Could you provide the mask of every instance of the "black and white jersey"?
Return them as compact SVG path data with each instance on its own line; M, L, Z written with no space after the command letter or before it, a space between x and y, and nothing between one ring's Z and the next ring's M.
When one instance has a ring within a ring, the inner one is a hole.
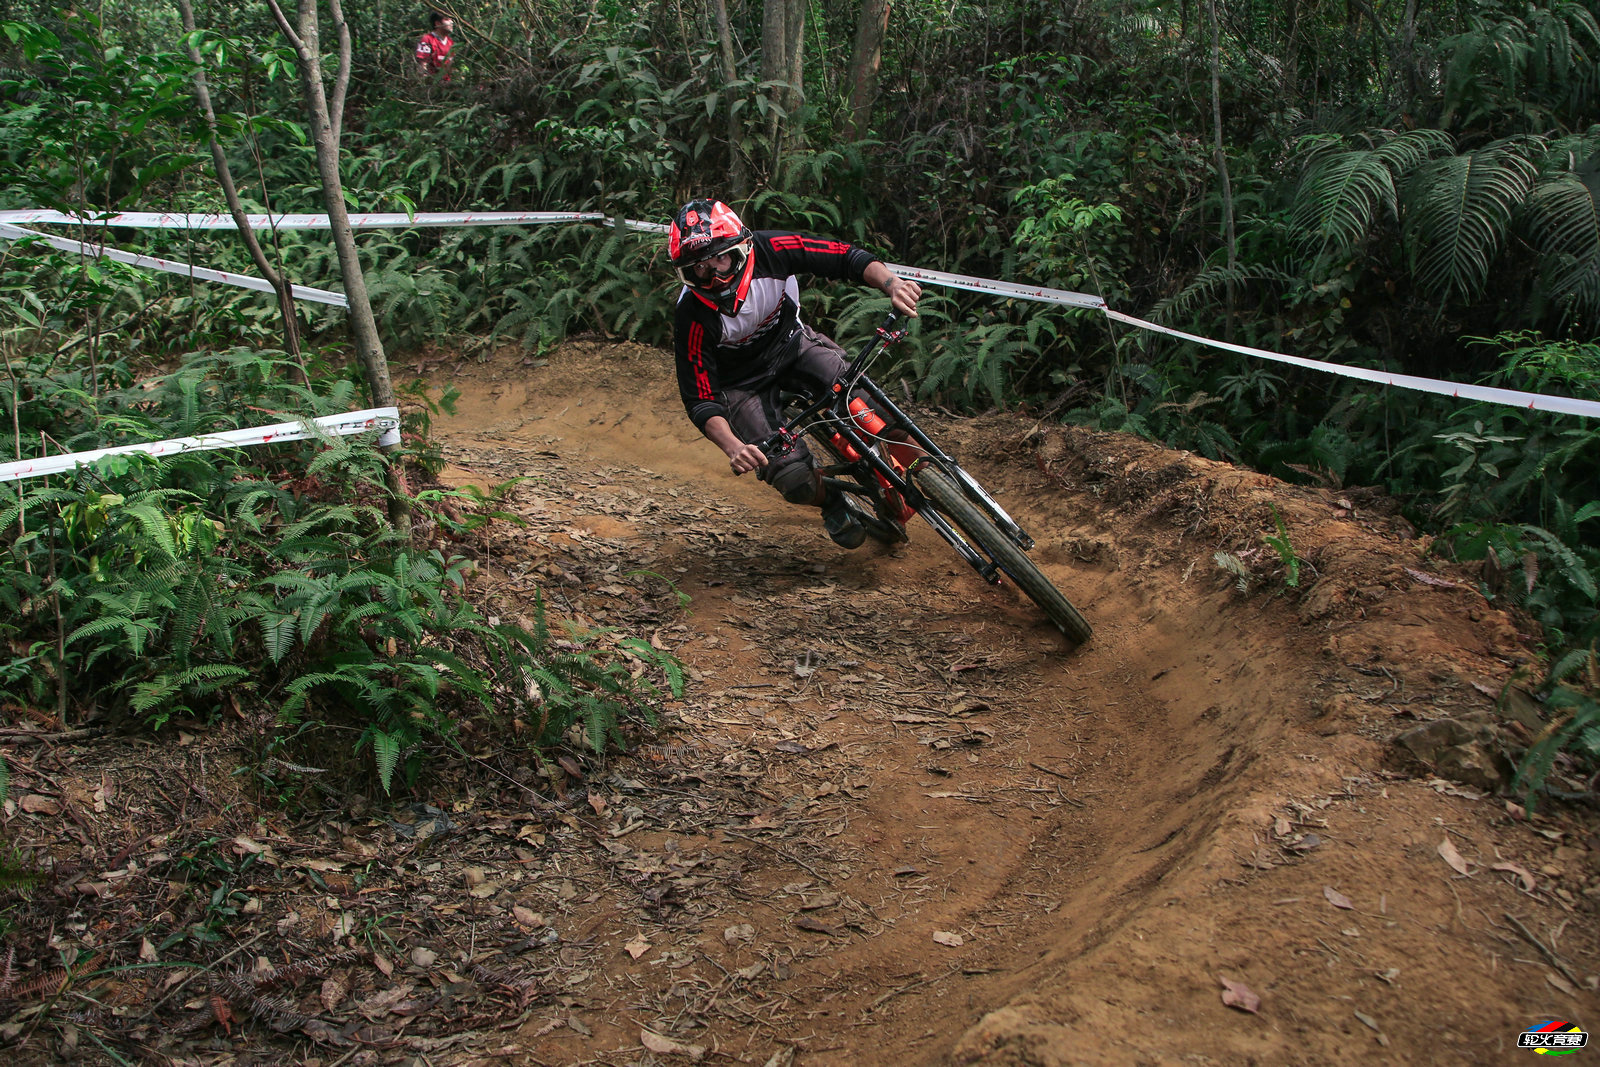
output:
M721 388L757 380L770 371L788 340L799 327L799 286L795 275L804 274L862 282L866 268L878 258L854 244L782 231L756 231L753 238L753 269L747 295L734 316L723 315L711 302L685 285L678 299L675 320L676 367L681 396L690 419L702 430L709 418L727 415Z

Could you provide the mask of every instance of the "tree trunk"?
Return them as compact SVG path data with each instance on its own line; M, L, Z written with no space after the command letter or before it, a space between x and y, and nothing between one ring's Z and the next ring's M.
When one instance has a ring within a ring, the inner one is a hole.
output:
M737 63L733 43L733 38L725 0L712 0L722 66L727 87L724 94L727 117L729 161L729 191L733 200L741 201L749 195L750 183L743 153L742 122L732 107L736 101Z
M763 0L761 77L763 82L771 83L783 81L787 74L787 59L786 36L788 20L786 0ZM775 111L768 114L767 131L769 140L775 144L779 127L779 117ZM784 94L777 91L771 91L771 96L781 104Z
M1407 0L1405 8L1399 55L1400 71L1404 97L1400 110L1410 124L1416 113L1418 100L1420 93L1415 44L1417 29L1417 0Z
M1227 265L1230 275L1227 281L1227 316L1225 322L1225 339L1231 342L1233 338L1235 307L1235 284L1231 273L1237 268L1237 246L1231 190L1231 184L1223 138L1220 99L1220 32L1216 12L1216 0L1207 0L1207 10L1211 34L1210 64L1215 163L1218 173L1223 222L1223 234L1226 246Z
M338 60L330 105L330 121L332 133L332 141L336 148L342 142L342 119L350 77L353 50L349 28L342 11L340 0L328 0L329 12L334 24L339 51Z
M209 144L215 171L227 205L249 254L260 274L275 290L284 326L285 349L300 367L301 382L306 379L300 344L298 316L290 284L268 259L254 232L248 224L227 159L218 139L216 116L198 47L191 43L188 52L196 67L194 74L195 95L203 114L209 134ZM185 33L193 34L196 28L192 0L176 0Z
M1287 31L1285 41L1281 100L1288 103L1298 102L1300 98L1299 63L1299 32L1298 28L1301 14L1299 0L1288 0L1284 12Z
M788 0L786 18L785 45L787 53L785 59L786 79L790 85L784 95L785 107L790 116L785 124L788 139L797 147L803 145L805 140L804 124L799 120L798 113L805 103L803 67L804 53L804 34L808 0Z
M267 0L270 10L296 54L324 198L348 304L350 329L374 405L394 406L396 402L384 349L377 329L343 195L336 130L342 118L343 86L335 85L337 112L331 111L321 74L321 55L316 0L299 0L297 26L291 26L277 0ZM391 458L386 475L391 494L389 504L390 517L399 532L409 540L410 526L408 491L397 456ZM339 70L347 71L350 39L347 30L341 33ZM399 446L392 446L384 451L395 452Z
M881 63L881 47L890 11L890 0L862 0L853 49L846 79L849 90L849 108L843 128L844 140L851 141L858 139L870 127L872 107L875 101L877 78Z

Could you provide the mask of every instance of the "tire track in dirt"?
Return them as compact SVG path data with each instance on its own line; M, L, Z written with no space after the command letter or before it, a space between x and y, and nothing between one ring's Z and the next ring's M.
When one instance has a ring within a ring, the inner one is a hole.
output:
M669 578L692 599L688 615L655 631L693 669L696 685L676 714L674 775L651 780L686 797L741 781L743 814L702 828L692 844L742 864L738 878L670 914L613 879L592 906L595 975L578 987L592 1032L524 1028L530 1062L580 1062L637 1045L642 1027L754 1063L898 1064L920 1062L1354 1062L1375 1049L1406 1062L1487 1062L1540 1012L1578 1014L1592 990L1565 1001L1536 968L1512 962L1497 924L1466 921L1460 895L1477 893L1484 914L1528 903L1497 876L1458 886L1429 850L1447 826L1488 857L1541 845L1493 804L1440 793L1389 769L1379 743L1397 706L1476 698L1464 681L1503 675L1518 651L1503 617L1463 618L1462 604L1433 589L1403 590L1391 578L1417 551L1380 524L1339 523L1313 492L1103 434L1061 440L1006 419L947 422L934 431L1039 539L1035 558L1097 628L1092 643L1070 654L1029 603L980 582L930 531L913 530L913 545L845 552L826 541L816 520L750 479L734 479L680 413L666 357L642 347L569 345L545 367L457 365L462 414L441 426L454 484L531 474L514 496L570 533L546 537L503 592L526 597L535 583L580 608L610 582L641 568ZM1209 561L1220 546L1250 557L1270 497L1312 549L1362 547L1367 568L1318 575L1320 593L1301 599L1237 596ZM1218 974L1249 983L1268 1000L1260 1016L1223 1007ZM636 855L681 853L690 837L640 831L620 839ZM1596 945L1589 898L1574 898L1566 938L1582 954ZM1405 701L1374 686L1362 662L1383 664ZM648 925L653 951L634 958L619 947ZM1330 908L1324 884L1359 900L1357 915ZM565 559L585 574L556 586ZM1411 654L1402 662L1382 658L1404 640Z

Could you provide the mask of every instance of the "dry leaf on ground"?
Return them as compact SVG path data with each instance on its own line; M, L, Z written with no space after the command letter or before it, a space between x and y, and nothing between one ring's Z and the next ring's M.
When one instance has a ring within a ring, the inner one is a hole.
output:
M1224 988L1221 998L1225 1005L1253 1014L1260 1013L1261 997L1243 983L1219 975L1218 979Z
M665 1055L681 1055L697 1062L705 1055L705 1047L685 1044L647 1030L641 1030L641 1043L652 1052Z
M33 814L59 815L61 811L61 805L56 801L38 794L29 794L19 799L18 805L24 813Z
M937 930L932 933L932 938L936 943L950 947L959 947L964 944L964 940L961 935L951 932Z
M1517 864L1509 862L1503 862L1492 865L1491 869L1495 871L1502 871L1515 874L1518 878L1524 891L1532 892L1536 887L1537 883L1534 877L1529 871Z
M1323 893L1325 897L1331 905L1337 908L1349 910L1354 910L1354 905L1349 898L1330 887L1324 887Z
M1438 846L1437 853L1449 866L1460 874L1465 875L1469 873L1467 862L1459 853L1447 837Z
M330 975L322 982L319 994L319 998L325 1010L331 1013L335 1011L349 993L351 982L350 971L341 971Z

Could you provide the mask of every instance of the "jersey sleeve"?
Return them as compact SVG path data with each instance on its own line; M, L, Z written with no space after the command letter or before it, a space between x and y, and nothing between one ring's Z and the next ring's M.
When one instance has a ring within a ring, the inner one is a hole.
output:
M693 296L686 294L680 298L675 315L675 362L680 394L689 418L703 432L706 423L713 417L727 415L716 370L715 352L721 338L721 317L713 310L705 307Z
M770 256L769 271L776 276L807 274L827 278L848 280L861 284L864 280L864 272L878 257L853 243L783 231L757 231L757 244Z
M418 61L427 61L431 59L433 52L432 44L429 36L425 36L419 40L416 47L415 56Z

